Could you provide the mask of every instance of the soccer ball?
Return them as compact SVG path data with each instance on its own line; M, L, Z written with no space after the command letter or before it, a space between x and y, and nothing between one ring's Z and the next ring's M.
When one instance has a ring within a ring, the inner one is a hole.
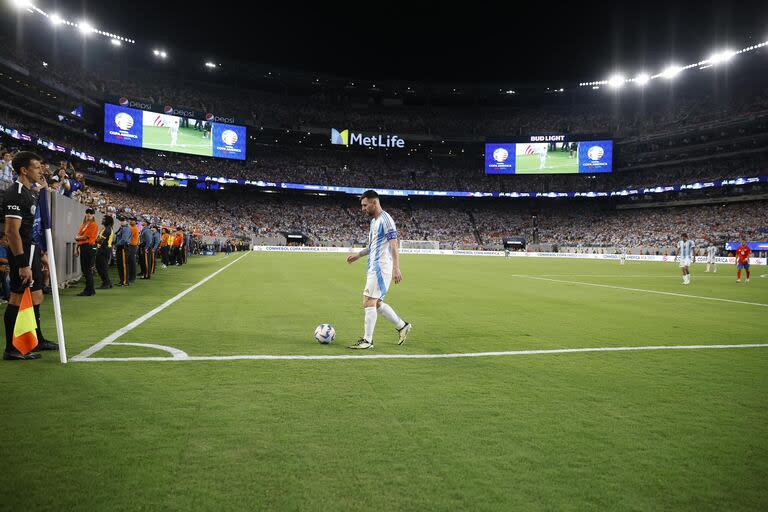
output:
M334 340L336 335L335 329L329 324L321 324L315 329L314 336L317 341L322 344L328 344Z

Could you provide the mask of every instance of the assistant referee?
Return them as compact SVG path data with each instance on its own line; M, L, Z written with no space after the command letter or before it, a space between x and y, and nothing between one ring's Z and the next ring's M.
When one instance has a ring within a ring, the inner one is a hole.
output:
M3 360L30 360L40 358L39 350L58 350L58 344L45 340L40 328L40 305L43 301L43 280L40 248L33 245L32 236L38 197L32 188L37 182L43 186L41 193L46 193L45 182L42 173L42 158L33 152L21 151L12 160L12 167L18 175L17 181L6 191L4 204L5 218L5 233L8 241L11 295L4 316L6 343ZM24 290L30 288L37 325L36 332L39 345L31 352L23 356L12 344L15 323Z

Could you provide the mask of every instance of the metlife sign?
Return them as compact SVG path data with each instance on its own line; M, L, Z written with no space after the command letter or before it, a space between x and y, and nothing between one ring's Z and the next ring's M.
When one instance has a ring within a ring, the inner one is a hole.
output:
M397 135L364 135L359 133L351 132L349 129L340 131L333 128L331 130L331 143L335 145L345 145L343 146L358 145L368 147L401 148L405 148L405 141Z

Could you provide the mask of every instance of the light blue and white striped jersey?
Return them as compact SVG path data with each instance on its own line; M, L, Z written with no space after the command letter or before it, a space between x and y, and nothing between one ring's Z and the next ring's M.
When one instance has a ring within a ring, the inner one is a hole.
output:
M707 255L710 257L715 257L717 253L717 247L713 246L709 246L707 250Z
M678 242L678 254L680 258L685 259L692 259L694 251L695 245L694 241L689 239L690 240L684 241L682 240Z
M389 241L397 238L396 226L391 216L387 212L382 211L379 217L371 220L369 233L368 246L369 251L368 258L367 272L379 272L392 273L392 258L391 249Z

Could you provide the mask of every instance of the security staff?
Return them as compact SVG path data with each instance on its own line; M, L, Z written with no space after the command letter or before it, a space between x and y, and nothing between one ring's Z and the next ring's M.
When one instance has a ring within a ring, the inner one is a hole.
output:
M96 240L98 233L98 227L95 221L94 212L93 208L87 208L84 220L75 239L77 245L74 254L80 257L81 272L85 278L86 284L85 289L77 296L90 296L95 295L93 272L95 262L96 250Z
M9 272L11 295L4 316L6 343L3 360L31 360L40 358L39 350L58 350L58 345L47 341L41 333L39 307L43 300L42 288L43 284L41 255L40 248L32 244L32 235L37 205L37 194L31 190L33 184L38 183L43 187L42 193L47 193L45 189L45 181L42 175L42 158L34 153L22 150L12 159L12 167L19 177L6 192L4 205L5 219L5 231L9 252ZM37 326L36 333L38 344L34 351L22 355L13 345L14 329L23 293L28 286L30 288Z
M161 238L160 230L159 226L153 226L152 228L153 240L151 254L151 271L154 275L156 268L156 259L159 249Z
M140 234L139 255L139 264L142 274L141 279L150 279L151 275L151 255L153 240L153 235L149 225L144 225L144 226Z
M136 264L137 252L139 241L139 232L137 224L137 217L131 217L129 221L130 225L129 229L131 236L127 251L127 257L128 279L129 283L133 283L136 278Z
M105 215L102 221L103 227L97 237L96 268L102 283L99 289L108 289L113 287L109 276L109 267L112 255L112 248L114 236L113 233L113 226L114 220L112 216Z
M117 232L114 244L116 248L116 253L119 282L119 286L124 287L129 286L128 271L128 256L129 246L131 239L131 232L126 217L118 216L121 225Z
M162 231L160 245L160 251L162 262L162 268L166 268L170 263L169 257L170 249L170 245L172 241L169 228L162 228Z
M182 252L184 245L184 237L181 226L178 226L173 239L173 247L171 255L171 264L178 266L182 265Z

